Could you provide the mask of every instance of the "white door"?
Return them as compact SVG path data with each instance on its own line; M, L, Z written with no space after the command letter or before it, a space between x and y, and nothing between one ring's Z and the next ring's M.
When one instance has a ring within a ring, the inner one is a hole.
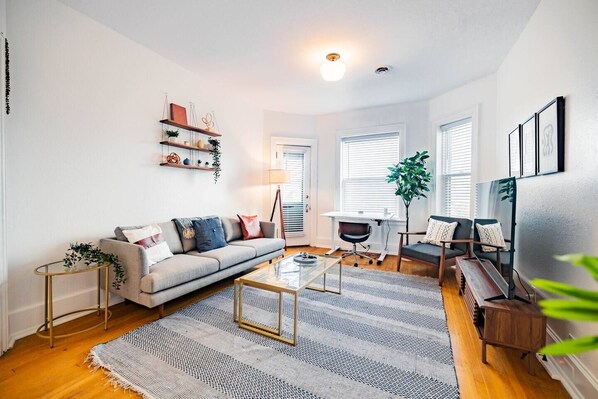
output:
M310 232L311 206L310 201L311 190L310 177L311 151L310 147L289 145L277 145L277 156L280 163L280 167L290 172L290 183L282 184L281 189L286 240L288 246L301 246L310 244Z

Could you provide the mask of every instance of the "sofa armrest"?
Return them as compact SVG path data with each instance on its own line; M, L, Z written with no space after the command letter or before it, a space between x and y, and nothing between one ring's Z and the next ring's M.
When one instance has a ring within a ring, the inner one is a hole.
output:
M275 224L274 222L260 221L260 226L265 238L275 238Z
M149 263L145 250L142 246L110 238L100 239L100 247L103 251L117 255L124 269L127 281L123 284L119 290L112 288L112 282L114 279L113 273L111 273L110 281L111 291L116 294L123 297L137 302L141 291L140 286L140 282L141 278L149 273Z

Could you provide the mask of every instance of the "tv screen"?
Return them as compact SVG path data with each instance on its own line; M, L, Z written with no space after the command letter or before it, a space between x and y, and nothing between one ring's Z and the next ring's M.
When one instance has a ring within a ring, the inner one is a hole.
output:
M478 260L490 261L491 265L486 262L480 262L487 273L503 294L505 298L511 299L515 298L515 285L513 279L513 268L515 236L516 202L516 181L513 177L476 184L476 205L475 209L474 238L480 242L476 224L485 224L500 223L502 232L507 245L505 249L498 251L484 252L480 244L474 245L474 254Z

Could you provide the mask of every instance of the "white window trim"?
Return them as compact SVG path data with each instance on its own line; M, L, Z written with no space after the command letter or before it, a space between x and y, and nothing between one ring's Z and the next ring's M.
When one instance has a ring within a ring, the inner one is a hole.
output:
M393 124L379 125L347 129L340 129L336 131L336 138L334 160L335 158L335 181L334 204L334 210L340 210L341 204L342 181L341 170L341 147L343 139L358 136L365 136L385 134L395 133L399 133L399 158L397 162L405 157L406 135L406 123L397 123ZM402 206L402 202L399 203L399 197L397 197L397 209L399 209L399 217L404 219L405 213Z
M434 160L433 176L434 174L434 195L430 196L432 200L429 206L429 214L442 214L441 203L441 190L436 188L442 187L441 182L441 166L439 163L439 157L441 149L441 127L454 122L468 118L471 118L472 126L472 156L470 198L470 207L469 218L473 217L475 206L475 185L478 181L478 174L479 167L478 162L479 108L479 104L456 113L452 113L437 119L432 123L432 128L435 145L434 155L430 158Z

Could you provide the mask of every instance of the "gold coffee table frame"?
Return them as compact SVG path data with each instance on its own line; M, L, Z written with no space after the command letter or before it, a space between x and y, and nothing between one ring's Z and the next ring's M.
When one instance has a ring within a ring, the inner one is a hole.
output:
M105 331L108 327L108 321L113 313L108 309L109 295L109 268L112 264L108 263L100 265L82 266L78 269L67 270L64 266L63 261L57 261L40 266L34 269L34 274L45 276L45 322L36 330L36 335L45 339L49 339L51 348L54 348L54 339L59 338L67 337L85 332L103 325ZM82 309L69 312L60 316L54 317L53 301L53 277L65 275L70 275L96 271L98 276L97 289L97 299L98 303L97 307ZM54 335L54 321L69 315L83 312L96 311L99 316L102 309L100 293L101 289L101 270L105 268L105 284L106 290L104 305L104 316L103 321L90 327L66 334ZM42 328L47 333L41 333Z
M277 340L295 346L297 341L298 305L298 295L305 288L322 292L327 292L340 295L342 284L342 271L341 258L324 255L318 255L318 262L313 265L300 265L294 262L292 257L287 257L234 280L234 299L233 320L238 323L239 327ZM243 319L243 286L256 288L278 293L278 323L277 328L272 328ZM293 330L292 338L282 337L283 296L284 292L294 295ZM326 287L326 273L335 266L339 267L338 290L331 290ZM322 287L311 286L313 282L323 275L323 283Z

